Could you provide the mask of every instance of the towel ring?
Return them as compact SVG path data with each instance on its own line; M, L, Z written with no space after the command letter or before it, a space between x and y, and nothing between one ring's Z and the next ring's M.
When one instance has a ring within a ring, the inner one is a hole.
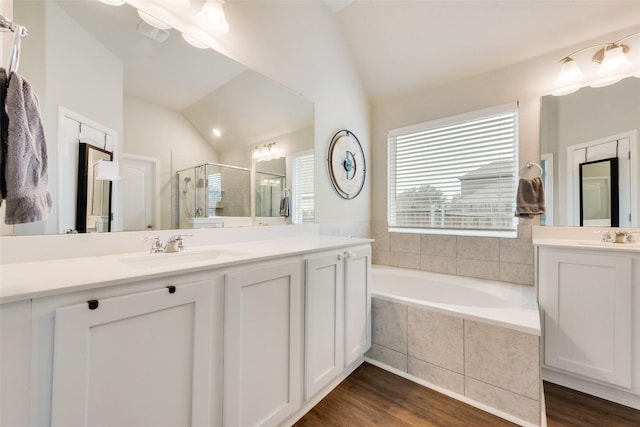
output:
M538 177L541 177L543 173L542 167L538 164L533 162L528 162L520 168L519 171L518 175L522 178L522 173L523 169L526 169L527 170L533 167L536 167L539 171Z

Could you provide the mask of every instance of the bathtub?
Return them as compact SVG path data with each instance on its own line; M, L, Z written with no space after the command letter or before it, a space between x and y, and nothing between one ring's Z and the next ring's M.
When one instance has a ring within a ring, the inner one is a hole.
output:
M540 336L540 319L534 286L521 285L406 269L373 265L372 270L372 280L371 293L373 297L417 307L427 308L435 311Z
M544 416L539 358L540 352L540 320L534 287L391 267L372 266L371 281L372 313L372 345L365 356L367 361L423 385L523 426L540 426Z

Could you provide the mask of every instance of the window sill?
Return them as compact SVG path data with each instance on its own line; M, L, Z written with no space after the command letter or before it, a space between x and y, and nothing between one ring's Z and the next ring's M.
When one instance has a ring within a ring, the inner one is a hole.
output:
M410 228L392 227L388 227L389 232L398 233L425 234L458 236L492 237L501 238L517 238L517 230L510 230L506 231L500 230L467 230L445 229Z

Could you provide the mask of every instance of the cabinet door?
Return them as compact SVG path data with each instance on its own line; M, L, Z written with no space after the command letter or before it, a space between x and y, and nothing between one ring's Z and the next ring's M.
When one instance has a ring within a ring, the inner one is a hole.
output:
M301 407L302 383L302 315L301 262L296 259L241 270L231 271L225 276L226 306L224 332L224 404L223 409L224 425L236 427L251 426L276 426Z
M370 285L371 250L369 246L346 250L345 281L345 366L350 365L365 353L371 346L370 308L371 306Z
M344 256L343 252L332 252L312 256L306 260L305 329L305 399L308 399L328 384L344 369Z
M540 255L541 278L540 293L545 316L545 364L593 379L627 388L631 387L631 258L584 253L576 253L565 251L543 250Z
M212 285L209 280L175 287L173 294L166 288L99 300L96 308L90 310L88 302L57 309L55 315L52 426L199 426L210 425L209 397L211 393L211 374Z

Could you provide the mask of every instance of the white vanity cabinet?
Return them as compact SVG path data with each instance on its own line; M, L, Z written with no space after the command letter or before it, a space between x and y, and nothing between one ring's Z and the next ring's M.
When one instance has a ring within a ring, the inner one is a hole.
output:
M640 394L640 385L634 375L640 368L640 361L637 357L639 326L631 320L640 313L638 304L640 257L627 252L555 247L540 247L538 252L539 302L543 313L544 333L543 375L549 380L623 403L626 393Z
M211 401L212 391L212 351L221 351L212 345L213 312L220 308L213 305L213 280L204 278L190 283L171 284L151 290L102 299L97 299L56 309L55 326L52 409L52 426L113 426L136 425L171 426L184 425L212 425Z
M302 403L303 295L302 269L300 258L296 257L229 270L225 276L224 367L224 400L223 417L225 426L243 427L248 426L277 426L299 409Z
M305 400L310 398L325 387L348 367L365 353L370 346L369 317L370 297L369 292L370 248L366 246L326 252L310 256L305 259L306 280L305 285Z

